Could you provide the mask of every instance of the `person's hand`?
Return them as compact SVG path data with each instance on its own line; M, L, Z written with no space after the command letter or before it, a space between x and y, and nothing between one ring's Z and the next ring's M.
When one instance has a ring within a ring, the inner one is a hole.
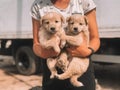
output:
M91 50L89 49L88 48L85 44L81 44L79 47L71 46L67 48L68 53L72 56L81 57L86 57L90 55L91 54Z
M45 59L50 57L54 57L58 56L58 52L57 54L53 49L48 49L50 50L43 48L42 47L40 44L41 43L37 43L37 42L33 44L33 50L36 55L40 57Z

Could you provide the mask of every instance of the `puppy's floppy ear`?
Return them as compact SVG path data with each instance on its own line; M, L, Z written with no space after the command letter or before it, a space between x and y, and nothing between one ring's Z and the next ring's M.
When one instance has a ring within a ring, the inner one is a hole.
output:
M84 16L84 18L86 26L88 25L88 20L86 16Z
M69 35L70 31L69 27L70 28L69 26L69 22L71 18L70 16L66 18L66 20L67 26L65 31L67 35L68 33Z
M61 14L61 19L62 23L65 23L65 19Z
M70 18L71 17L67 17L66 20L66 22L69 22Z

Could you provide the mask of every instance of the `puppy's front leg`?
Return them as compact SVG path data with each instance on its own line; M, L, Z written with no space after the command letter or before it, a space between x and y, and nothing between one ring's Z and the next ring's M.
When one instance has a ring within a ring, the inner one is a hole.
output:
M60 48L63 49L66 43L66 39L64 38L62 38L60 42Z
M68 44L75 46L80 46L83 41L82 37L80 35L74 36L68 36L67 34L66 39Z
M60 40L56 38L51 38L53 39L48 40L46 43L45 47L48 49L53 48L56 53L60 53L60 47L59 46Z
M56 61L57 63L56 59L52 58L48 58L47 61L47 65L51 73L50 77L51 79L54 78L57 73L57 71L55 67L56 67Z
M58 35L60 39L60 48L63 49L66 43L66 35L64 31L61 31Z
M53 49L56 51L54 52L60 53L60 51L61 51L59 46L60 42L60 38L57 36L56 35L53 39L52 37L53 41L52 39L53 43L52 41Z
M54 45L53 50L54 48L55 52L60 53L61 50L60 49L59 45Z

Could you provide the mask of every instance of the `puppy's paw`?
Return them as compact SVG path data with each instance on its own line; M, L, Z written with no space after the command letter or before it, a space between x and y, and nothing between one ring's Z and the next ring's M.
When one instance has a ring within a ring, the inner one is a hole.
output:
M54 77L58 79L59 79L59 75L57 74L56 73Z
M61 41L60 46L61 50L62 49L65 47L66 41Z
M84 86L83 83L80 82L79 84L79 88L80 87Z
M73 85L77 87L81 87L84 86L83 83L79 82L80 83L76 83L74 84L73 82Z
M50 77L50 79L54 79L55 77L56 76L52 74Z
M55 52L59 54L61 50L58 48L53 49L55 50Z
M67 67L63 67L62 70L64 73L67 69Z

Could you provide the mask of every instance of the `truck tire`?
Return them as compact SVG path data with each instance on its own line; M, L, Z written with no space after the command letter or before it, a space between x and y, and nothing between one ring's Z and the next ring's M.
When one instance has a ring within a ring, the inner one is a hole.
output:
M16 66L19 73L25 75L31 75L36 73L37 71L37 73L40 72L41 72L41 60L36 56L35 55L30 47L26 46L22 47L20 47L17 51L15 57Z

